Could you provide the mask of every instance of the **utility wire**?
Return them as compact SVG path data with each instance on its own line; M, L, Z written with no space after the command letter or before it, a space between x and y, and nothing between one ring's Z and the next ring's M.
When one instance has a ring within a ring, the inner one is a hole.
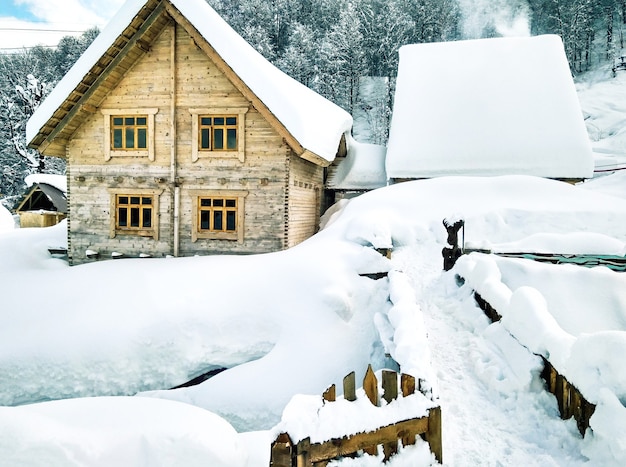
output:
M58 29L35 28L22 28L4 27L0 27L0 31L23 31L46 32L53 32L76 33L81 33L86 30L80 30Z
M56 48L59 46L57 45L39 45L35 46L31 46L13 47L0 47L0 51L6 51L25 50L29 50L39 48Z

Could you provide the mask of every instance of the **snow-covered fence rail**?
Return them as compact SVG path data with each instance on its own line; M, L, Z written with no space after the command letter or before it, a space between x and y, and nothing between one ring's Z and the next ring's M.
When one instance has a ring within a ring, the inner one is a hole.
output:
M572 264L580 266L589 267L604 266L612 270L619 272L626 272L626 257L614 255L572 254L540 253L514 252L494 252L495 255L511 258L519 258L554 264Z
M415 444L418 436L422 436L429 443L431 451L439 462L442 462L441 409L420 393L414 377L406 374L400 374L399 381L397 372L384 370L381 375L382 399L379 395L379 382L370 365L363 381L363 391L356 391L354 371L343 379L343 400L337 401L335 384L331 385L322 396L324 415L317 409L315 423L322 423L320 418L334 412L337 417L346 416L346 404L354 404L354 408L360 412L367 407L359 405L363 399L376 410L385 412L384 417L379 413L372 418L383 421L392 418L401 418L391 423L385 423L374 428L366 427L356 434L350 433L313 443L311 435L294 442L288 431L281 432L272 444L270 467L292 467L325 466L333 459L357 455L360 451L377 456L379 445L383 447L384 459L387 460L398 451L398 445L407 446ZM405 418L406 414L416 413L417 406L428 415ZM364 397L358 398L356 392L364 392ZM423 405L424 401L430 402L429 408ZM311 426L311 432L316 430Z
M512 258L518 258L553 264L572 264L585 267L589 267L604 266L614 271L621 272L626 272L626 256L603 254L572 254L554 253L520 252L493 251L489 249L479 248L466 248L464 237L465 223L463 219L453 217L444 219L443 224L447 232L447 241L448 245L442 249L443 263L443 268L446 272L451 269L461 255L477 252ZM463 237L459 246L459 231L461 231Z
M569 383L567 379L556 370L555 368L545 357L541 356L544 364L544 368L541 375L545 382L549 392L555 395L560 413L562 419L566 420L572 417L576 420L579 431L584 436L587 429L590 425L590 419L595 410L595 405L589 402L575 386ZM474 291L474 297L478 305L492 322L500 321L501 315L478 293Z

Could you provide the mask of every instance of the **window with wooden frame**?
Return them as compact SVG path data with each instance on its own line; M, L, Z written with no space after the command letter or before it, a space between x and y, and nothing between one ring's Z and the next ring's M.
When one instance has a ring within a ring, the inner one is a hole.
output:
M237 157L242 163L244 160L245 147L244 142L245 116L249 108L244 108L189 109L192 116L192 161L196 161L201 157Z
M225 190L219 191L191 190L193 215L192 241L199 239L217 239L243 241L244 235L244 204L248 191Z
M115 157L147 157L150 161L155 161L154 140L155 115L159 109L105 109L101 111L104 116L104 154L106 162Z
M109 189L111 196L111 239L117 235L132 235L148 237L158 239L158 226L159 196L162 190L140 189Z
M237 120L238 116L205 116L201 115L199 118L199 131L198 135L199 143L199 150L206 151L235 151L238 149L237 138L238 129Z
M147 149L147 138L148 128L146 115L139 115L135 116L111 116L111 150L124 150Z

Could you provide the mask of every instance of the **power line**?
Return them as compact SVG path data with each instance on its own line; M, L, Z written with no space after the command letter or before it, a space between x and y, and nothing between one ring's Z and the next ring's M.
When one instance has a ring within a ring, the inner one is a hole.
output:
M52 32L75 33L81 33L86 31L84 30L80 30L58 29L35 28L20 28L4 27L0 27L0 31L22 31L45 32Z
M37 46L32 46L12 47L0 47L0 51L6 51L25 50L30 50L38 48L56 48L59 46L57 45L35 45Z

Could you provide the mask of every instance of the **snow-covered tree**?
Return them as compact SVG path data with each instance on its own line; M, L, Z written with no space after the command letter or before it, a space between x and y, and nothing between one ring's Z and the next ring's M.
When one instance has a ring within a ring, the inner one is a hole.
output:
M25 132L26 122L58 81L95 37L98 30L91 30L76 38L63 38L58 49L39 47L9 54L0 54L0 197L15 196L24 190L24 178L30 173L62 173L64 169L64 160L56 158L45 158L36 151L28 149Z
M359 81L359 77L366 75L366 65L363 35L361 31L361 23L355 7L352 3L348 3L346 7L341 13L336 23L328 32L322 42L320 53L320 71L319 78L314 86L320 93L345 109L352 114L356 103Z
M318 57L319 43L312 28L306 25L296 23L290 36L288 45L283 54L277 61L277 66L291 76L307 86L312 86L318 71L317 60Z
M403 9L397 1L375 0L362 0L360 7L360 16L369 76L393 76L397 75L398 53L399 46L409 43L413 27L413 21L407 10Z

